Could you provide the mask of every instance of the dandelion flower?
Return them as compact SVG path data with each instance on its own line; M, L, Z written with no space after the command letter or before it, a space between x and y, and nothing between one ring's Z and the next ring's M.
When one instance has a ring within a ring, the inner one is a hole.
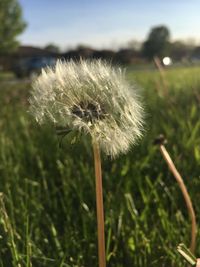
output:
M137 139L141 136L143 120L143 110L137 96L135 88L130 86L124 78L124 74L120 68L116 69L112 67L108 64L100 60L86 61L81 60L80 62L69 61L65 62L57 61L56 67L43 69L41 75L34 81L30 99L30 111L40 124L49 121L58 126L64 127L67 129L77 130L85 133L91 135L92 139L99 144L100 148L108 155L114 157L120 153L125 153L129 149L130 145L135 143Z
M30 110L38 122L42 124L49 121L58 126L86 133L92 137L92 141L94 154L94 160L96 184L96 203L97 207L98 241L99 267L106 267L105 241L104 232L103 190L102 184L101 163L100 148L107 154L114 157L120 153L125 153L134 142L141 136L141 132L143 121L143 110L139 102L134 88L130 87L124 78L124 75L120 69L115 69L108 64L101 61L82 61L75 63L74 61L64 62L58 61L55 68L51 68L43 69L41 75L34 81L30 101Z

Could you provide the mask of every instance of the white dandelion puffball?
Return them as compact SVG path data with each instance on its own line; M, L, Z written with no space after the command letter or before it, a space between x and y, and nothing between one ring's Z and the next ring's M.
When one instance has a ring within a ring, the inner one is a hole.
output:
M143 122L143 110L137 96L135 88L130 86L126 81L123 73L120 68L112 68L109 64L99 60L74 62L73 60L65 62L57 61L56 67L43 69L42 72L33 83L33 87L29 101L30 103L30 111L40 124L50 121L57 126L61 126L67 129L77 130L91 135L92 139L99 144L102 150L108 155L114 157L120 153L125 153L129 148L141 135Z

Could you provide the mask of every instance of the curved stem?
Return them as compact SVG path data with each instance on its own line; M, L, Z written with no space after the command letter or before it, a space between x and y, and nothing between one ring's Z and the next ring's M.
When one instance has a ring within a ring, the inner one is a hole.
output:
M183 195L188 211L191 221L191 237L190 249L194 254L196 243L197 227L196 218L194 210L191 199L188 192L183 180L180 174L176 168L173 162L164 145L160 145L160 150L164 158L167 163L170 170L178 183Z
M106 267L105 244L104 227L104 217L103 198L103 194L102 179L101 162L101 158L100 154L99 145L95 142L93 142L94 161L95 167L96 187L96 202L97 214L98 234L98 249L99 263L99 267Z

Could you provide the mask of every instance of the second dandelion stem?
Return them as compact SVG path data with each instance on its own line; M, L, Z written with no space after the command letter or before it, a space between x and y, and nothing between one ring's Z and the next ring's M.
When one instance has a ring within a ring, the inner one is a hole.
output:
M167 163L170 170L173 174L178 183L183 195L188 211L189 215L191 219L191 240L190 249L194 254L196 244L197 226L195 212L193 207L192 202L186 187L182 178L180 174L176 168L164 145L160 145L160 150L164 158Z
M96 187L96 200L97 214L98 234L98 249L99 263L99 267L106 267L105 244L104 223L104 217L103 198L103 192L102 181L101 162L101 158L100 154L99 145L95 142L93 142L94 160L95 167Z

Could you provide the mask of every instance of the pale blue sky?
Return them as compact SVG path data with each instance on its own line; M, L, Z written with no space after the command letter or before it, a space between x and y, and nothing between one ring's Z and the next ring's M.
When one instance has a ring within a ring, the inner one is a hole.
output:
M23 9L24 17L28 24L27 29L19 38L22 43L43 46L48 43L53 42L59 45L63 49L76 46L79 44L83 44L98 48L116 48L125 44L131 39L144 40L152 26L163 24L170 28L172 39L180 39L193 38L199 42L200 40L200 0L105 0L19 0Z

